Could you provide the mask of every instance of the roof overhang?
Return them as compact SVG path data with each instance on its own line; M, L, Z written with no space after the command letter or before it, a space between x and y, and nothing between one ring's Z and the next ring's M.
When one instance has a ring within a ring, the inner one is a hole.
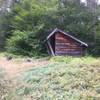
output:
M79 43L82 43L80 44L86 47L89 47L87 46L89 45L84 42L71 35L70 35L67 33L57 28L53 30L54 31L50 33L47 37L45 41L45 42L50 39L51 36L58 32L62 33L67 36L71 38Z

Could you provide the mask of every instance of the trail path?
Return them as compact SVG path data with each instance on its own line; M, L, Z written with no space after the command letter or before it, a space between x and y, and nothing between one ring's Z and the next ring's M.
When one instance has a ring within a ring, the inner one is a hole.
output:
M5 57L0 57L0 67L4 69L8 76L11 78L15 77L15 76L20 74L20 72L22 72L26 70L31 69L31 68L45 65L49 63L49 61L44 59L33 59L29 62L24 59L17 59L7 60L7 58Z
M16 92L15 92L18 87L23 86L31 86L23 82L23 80L21 78L21 72L22 72L26 71L35 67L40 67L45 65L51 62L48 61L50 60L44 59L46 58L40 59L33 59L27 58L29 59L25 58L20 58L14 59L14 58L11 60L7 60L7 57L1 57L0 55L0 69L1 67L4 71L5 72L3 80L2 78L1 81L3 81L3 85L7 87L0 92L1 93L3 94L0 94L0 96L0 100L4 100L5 99L1 99L2 98L3 98L7 95L9 95L10 92L15 94L12 94L12 98L13 98L12 100L17 100L16 97L17 99L17 95ZM27 100L32 100L30 96ZM7 93L2 91L6 91L9 93L7 94L5 94ZM1 90L1 86L0 88Z

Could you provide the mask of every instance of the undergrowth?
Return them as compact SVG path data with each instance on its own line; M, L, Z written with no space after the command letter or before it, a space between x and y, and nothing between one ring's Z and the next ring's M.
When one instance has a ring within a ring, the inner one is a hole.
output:
M10 91L11 87L9 80L6 78L5 77L6 73L5 72L1 67L0 70L0 100L8 100L5 98L7 98Z
M52 62L47 65L46 65L29 70L21 73L21 77L17 78L19 79L17 80L21 82L21 85L17 87L15 93L19 98L14 100L100 100L100 60L99 58L85 57L78 58L66 57L54 57L50 59L51 61ZM10 95L9 94L10 98L12 100Z

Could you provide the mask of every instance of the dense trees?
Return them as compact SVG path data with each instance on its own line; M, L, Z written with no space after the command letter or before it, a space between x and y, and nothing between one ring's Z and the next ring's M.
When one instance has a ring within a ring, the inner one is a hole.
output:
M7 40L7 44L6 46L7 50L16 54L20 54L32 56L41 54L46 53L46 50L44 45L44 41L46 37L53 29L57 27L67 32L71 32L71 33L89 44L91 48L90 47L90 52L94 53L95 54L99 54L100 45L99 47L100 40L99 38L100 26L97 18L95 24L93 24L94 16L91 16L93 12L90 12L87 7L80 3L80 0L48 0L50 1L44 0L22 0L24 1L20 1L20 3L16 3L11 12L5 16L3 23L3 27L2 29L6 35L4 35L8 38ZM96 41L93 40L93 35L91 34L93 26L95 26L96 36Z

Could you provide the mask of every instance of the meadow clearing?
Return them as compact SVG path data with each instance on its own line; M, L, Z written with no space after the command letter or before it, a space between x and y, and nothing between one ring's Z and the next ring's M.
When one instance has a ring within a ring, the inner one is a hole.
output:
M0 91L1 92L0 95L1 100L100 100L100 58L88 57L75 58L69 57L56 57L48 58L50 57L38 59L30 58L30 61L29 58L15 58L11 60L7 60L6 57L1 57L0 60L1 67L0 76L0 88L2 88Z

